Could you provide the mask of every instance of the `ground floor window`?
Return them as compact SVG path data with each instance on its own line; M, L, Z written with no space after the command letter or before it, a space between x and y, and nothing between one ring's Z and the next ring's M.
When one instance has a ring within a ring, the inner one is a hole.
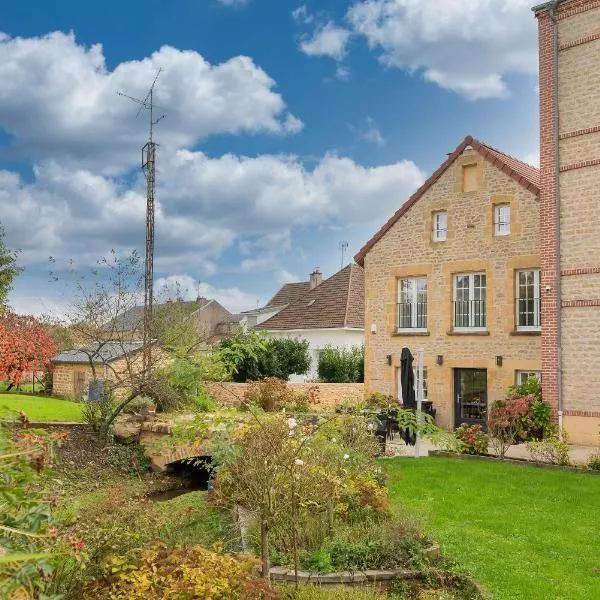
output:
M541 384L542 375L540 371L528 371L520 370L516 372L516 384L521 385L525 384L528 378L532 377L536 377Z
M428 382L427 367L423 367L423 400L428 402ZM397 380L398 398L401 403L402 401L402 387L401 368L397 368L396 371ZM415 367L413 370L414 375L415 389L415 399L416 397L417 375L417 370Z

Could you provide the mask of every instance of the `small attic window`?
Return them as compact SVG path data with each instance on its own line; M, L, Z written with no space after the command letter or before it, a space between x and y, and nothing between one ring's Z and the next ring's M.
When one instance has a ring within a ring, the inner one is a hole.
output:
M308 307L312 306L315 302L317 300L313 299L312 299L308 302L307 307Z

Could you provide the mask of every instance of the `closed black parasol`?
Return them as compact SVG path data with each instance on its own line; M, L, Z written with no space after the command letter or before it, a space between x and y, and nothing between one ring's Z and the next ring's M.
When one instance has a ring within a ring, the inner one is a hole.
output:
M402 403L404 408L409 409L416 410L417 405L415 391L415 386L413 364L414 359L409 349L404 347L401 353L401 373ZM416 433L405 430L400 432L402 437L408 445L414 445L416 441Z

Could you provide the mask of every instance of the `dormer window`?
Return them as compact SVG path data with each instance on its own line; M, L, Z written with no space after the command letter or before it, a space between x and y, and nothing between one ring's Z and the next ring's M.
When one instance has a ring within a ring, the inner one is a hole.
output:
M447 230L448 216L446 211L439 211L433 213L433 241L445 241L447 237Z

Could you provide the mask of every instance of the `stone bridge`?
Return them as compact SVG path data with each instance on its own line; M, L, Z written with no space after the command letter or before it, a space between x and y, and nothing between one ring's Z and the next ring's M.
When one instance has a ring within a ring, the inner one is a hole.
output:
M170 463L174 463L181 460L201 456L210 456L212 451L210 444L205 441L197 443L190 442L186 443L174 444L171 437L173 433L173 427L170 423L146 421L138 422L131 420L123 420L116 423L115 428L115 437L126 443L131 441L138 440L151 462L152 469L157 472L164 471Z

